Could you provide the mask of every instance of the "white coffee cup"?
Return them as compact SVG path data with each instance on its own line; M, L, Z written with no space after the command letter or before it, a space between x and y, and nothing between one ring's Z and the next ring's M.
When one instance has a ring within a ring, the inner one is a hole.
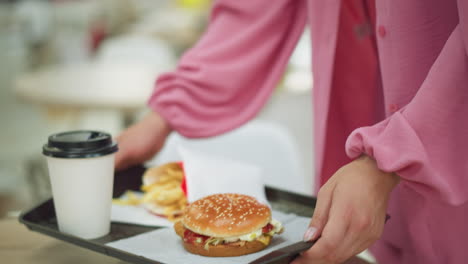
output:
M54 204L59 230L62 232L86 239L91 239L101 237L109 233L110 229L110 218L114 173L114 157L118 146L106 132L79 130L60 133L52 135L48 138L48 143L43 146L43 154L46 156L51 184Z

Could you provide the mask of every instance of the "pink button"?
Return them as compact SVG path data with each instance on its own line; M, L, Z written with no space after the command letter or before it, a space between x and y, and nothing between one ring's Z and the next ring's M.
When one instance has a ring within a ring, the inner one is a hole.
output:
M387 32L386 33L386 28L383 26L379 26L378 29L378 33L380 37L385 37Z
M392 113L394 113L398 111L399 109L398 105L396 104L390 104L389 107L389 111Z

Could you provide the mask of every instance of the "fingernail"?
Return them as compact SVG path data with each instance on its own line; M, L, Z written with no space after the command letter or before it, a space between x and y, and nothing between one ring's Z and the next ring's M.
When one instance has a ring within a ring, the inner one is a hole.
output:
M305 240L306 242L311 240L315 234L317 230L315 227L309 227L305 233L303 238L304 242Z

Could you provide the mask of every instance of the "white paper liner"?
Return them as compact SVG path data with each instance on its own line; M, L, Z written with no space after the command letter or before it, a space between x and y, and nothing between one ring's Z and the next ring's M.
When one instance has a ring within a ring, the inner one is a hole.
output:
M265 249L259 252L243 256L235 257L206 257L192 254L186 251L183 247L181 238L177 236L173 228L163 228L106 244L108 246L140 256L163 263L178 264L213 264L248 263L270 252L302 240L303 235L307 228L311 218L301 217L290 214L286 214L275 211L273 213L274 218L282 222L284 226L285 230L282 234L274 236L270 245Z

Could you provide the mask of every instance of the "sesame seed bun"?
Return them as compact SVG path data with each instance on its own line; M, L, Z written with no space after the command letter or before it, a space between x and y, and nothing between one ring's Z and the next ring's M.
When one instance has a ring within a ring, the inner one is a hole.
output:
M186 208L181 221L185 228L199 234L211 237L221 237L226 238L244 235L260 229L269 223L271 219L271 211L268 206L259 202L253 197L246 195L225 193L227 194L216 194L205 197L192 203Z

